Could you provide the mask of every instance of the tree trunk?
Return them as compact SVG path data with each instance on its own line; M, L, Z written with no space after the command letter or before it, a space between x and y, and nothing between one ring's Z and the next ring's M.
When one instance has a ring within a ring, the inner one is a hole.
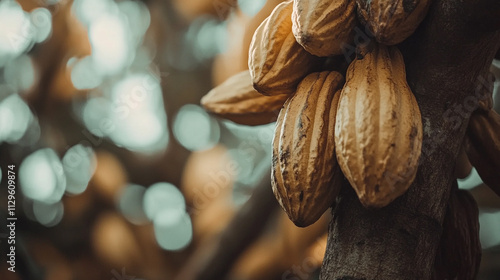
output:
M453 169L470 115L475 109L485 87L490 85L488 70L492 60L500 45L499 18L500 0L434 0L427 17L413 36L400 46L405 58L408 82L419 103L422 117L424 135L422 153L416 178L408 192L383 209L377 210L367 210L360 203L356 195L346 181L337 206L333 211L334 217L330 226L327 249L322 268L321 279L350 280L373 279L431 279L435 253L440 239L441 227L454 176Z

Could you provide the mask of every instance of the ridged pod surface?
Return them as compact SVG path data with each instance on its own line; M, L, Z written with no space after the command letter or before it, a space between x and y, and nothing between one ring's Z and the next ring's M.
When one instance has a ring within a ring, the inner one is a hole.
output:
M400 43L407 38L414 32L426 15L431 2L431 0L356 0L358 7L358 14L362 23L369 27L378 42L387 45L392 45Z
M303 46L306 51L317 56L329 56L342 54L342 45L351 43L353 39L353 29L356 24L356 4L354 0L339 0L335 1L327 0L294 0L294 4L292 18L293 26L292 30L297 42Z
M291 94L295 91L298 84L307 74L311 73L320 60L306 51L296 40L292 32L292 24L291 17L293 9L293 1L287 1L277 5L269 17L264 20L254 33L250 47L248 64L252 78L254 88L261 93L266 95Z
M402 55L396 47L388 47L381 45L373 45L373 49L363 54L349 66L346 76L346 83L342 91L338 108L335 135L335 141L338 162L344 174L355 190L360 200L365 207L379 208L388 204L407 190L415 178L422 145L422 123L418 104L407 83L404 63Z
M253 88L249 71L245 70L231 77L221 84L213 89L201 99L202 106L208 111L215 114L220 117L227 119L240 124L249 125L259 125L271 123L277 119L279 112L289 95L264 96L258 92Z
M451 196L443 223L443 230L440 242L435 259L433 279L437 280L452 279L476 279L479 268L481 257L481 246L479 238L479 212L477 204L473 197L467 191L456 189Z
M297 91L285 104L279 115L273 142L272 183L273 191L279 203L291 219L297 226L304 227L316 222L321 216L334 202L339 192L342 175L335 159L335 146L333 137L335 126L336 110L340 92L344 79L340 73L334 72L322 72L309 74L298 86Z
M465 139L466 146L465 144L467 154L470 161L477 171L484 183L490 187L496 194L500 196L500 115L493 110L485 112L481 110L476 110L471 116L469 122Z

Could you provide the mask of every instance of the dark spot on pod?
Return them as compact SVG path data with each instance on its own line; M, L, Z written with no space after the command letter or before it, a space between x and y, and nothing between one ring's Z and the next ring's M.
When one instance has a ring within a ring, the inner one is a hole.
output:
M379 184L375 185L375 192L377 192L377 194L380 190L379 191L380 186L378 185Z
M282 162L286 162L290 157L290 153L289 149L286 149L285 151L280 154L280 161Z
M417 132L418 132L416 127L414 125L411 129L410 136L409 134L410 140L412 140L417 136Z
M304 194L302 190L299 196L299 199L301 203L303 200Z

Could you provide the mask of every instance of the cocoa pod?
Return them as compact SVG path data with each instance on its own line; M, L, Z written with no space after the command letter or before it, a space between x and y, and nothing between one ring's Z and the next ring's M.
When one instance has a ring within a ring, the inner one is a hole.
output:
M472 170L472 165L469 160L467 156L467 154L465 150L465 144L462 144L460 151L455 164L455 168L454 173L456 178L461 179L463 179L469 176L469 175Z
M212 77L213 85L217 86L233 75L248 69L248 57L250 44L255 31L265 18L269 16L277 4L283 2L283 0L267 0L266 2L260 11L251 18L237 7L231 13L231 15L227 21L227 39L225 43L227 47L226 51L216 56L213 63L212 70Z
M377 208L385 206L407 190L415 178L422 145L422 125L420 111L416 100L407 83L403 57L397 48L375 44L371 51L364 50L348 68L345 85L342 91L337 112L337 119L335 131L335 143L337 151L337 160L344 174L355 190L362 204L366 207L373 207Z
M479 231L478 206L474 199L467 191L456 189L452 194L449 202L443 223L443 230L435 259L433 279L436 280L455 279L460 280L467 280L476 279L479 268L481 257L481 246L479 238Z
M344 78L337 72L323 72L309 74L298 86L297 91L285 104L278 117L273 145L272 176L272 183L273 191L280 205L296 225L302 227L308 226L318 220L321 216L333 203L339 192L342 175L338 167L335 157L334 133L337 103Z
M340 0L336 1L326 0L294 0L292 19L293 25L292 31L298 43L303 46L306 51L317 56L325 56L338 55L343 53L343 44L351 43L353 39L353 29L356 24L356 4L354 0Z
M292 27L291 16L293 8L293 1L286 1L276 6L270 16L264 20L254 33L250 47L248 64L252 79L254 88L261 93L265 95L291 94L295 91L298 84L306 75L312 72L314 68L320 62L319 58L314 56L309 53L296 41L292 31Z
M358 14L361 22L368 26L378 42L387 45L392 45L400 43L411 35L416 29L420 23L426 16L431 0L407 0L403 1L391 0L356 0L358 7Z
M477 109L471 116L469 122L465 139L466 146L465 144L467 154L470 161L477 171L484 183L490 187L496 194L500 196L500 115L493 110L486 112Z
M231 77L223 83L212 90L201 99L202 106L208 111L215 114L220 117L227 119L240 124L249 125L260 125L270 123L276 120L280 110L289 95L265 96L259 93L253 88L249 71L246 70Z
M260 25L272 12L276 6L285 0L267 0L262 9L249 20L245 27L244 34L242 42L243 47L241 51L242 52L240 60L240 64L245 65L245 69L248 69L248 64L249 50L253 35L255 31Z

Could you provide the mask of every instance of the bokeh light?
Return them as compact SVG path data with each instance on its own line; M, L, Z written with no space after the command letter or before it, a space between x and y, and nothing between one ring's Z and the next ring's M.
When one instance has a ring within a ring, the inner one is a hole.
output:
M150 186L147 190L144 196L144 202L143 202L146 214L149 219L154 220L157 215L161 212L168 209L181 210L186 211L185 201L184 197L177 187L169 183L157 183Z
M470 190L482 184L482 180L477 172L476 168L472 168L471 172L468 177L467 177L463 179L457 179L458 185L460 189Z
M177 251L182 249L189 245L192 239L193 235L192 223L188 214L183 209L165 209L156 215L154 222L154 230L157 242L162 249L170 251Z
M104 75L110 75L115 74L122 70L126 64L130 62L133 57L133 54L130 49L129 39L125 24L126 18L118 14L105 14L100 17L92 21L89 28L89 37L92 48L92 57L94 64L94 69Z
M48 203L37 201L33 201L33 213L36 220L43 225L47 227L51 227L57 225L61 221L64 214L64 209L63 204L60 200L54 203Z
M145 33L150 25L151 19L150 14L148 9L143 2L135 1L122 1L117 4L120 11L127 19L126 24L127 32L131 39L131 41L137 44L141 41L142 37Z
M13 58L16 57L24 51L31 45L33 33L29 14L23 11L20 5L15 1L1 1L0 4L0 67Z
M143 224L147 222L147 218L144 212L143 201L144 195L146 191L146 188L142 186L134 184L128 184L122 191L117 200L118 208L127 220L135 224Z
M62 164L55 151L49 148L45 148L37 151L25 158L19 168L19 180L21 188L25 196L32 199L47 203L54 203L60 200L65 191L66 181Z
M266 2L266 0L238 0L238 6L242 12L248 16L253 16L259 12L262 8Z
M95 97L90 99L84 104L82 116L84 123L88 130L93 134L100 137L103 137L107 135L113 127L109 125L111 122L108 115L111 110L111 102L107 98L101 97Z
M500 245L500 212L493 212L491 213L480 213L479 217L480 227L480 237L482 248L485 249Z
M116 4L114 1L106 0L74 0L72 8L74 13L76 14L78 18L85 26L89 26L93 21L100 17L104 14L110 11L116 11Z
M50 35L52 31L52 16L49 10L45 8L37 8L32 10L30 14L30 18L33 29L33 38L34 42L39 43L45 41Z
M35 81L36 74L33 62L31 58L27 55L20 55L20 56L12 60L5 65L4 72L4 78L7 84L13 89L17 91L23 91L27 90L32 87Z
M123 146L131 150L147 153L157 152L165 149L168 143L167 122L159 80L150 73L138 73L128 75L126 78L115 84L111 91L111 98L112 106L109 118L115 127L111 129L108 135L118 145Z
M26 103L22 100L18 94L11 94L0 102L0 143L4 141L11 143L13 143L19 140L25 134L28 127L33 120L33 116L29 108Z
M86 147L80 144L79 144L70 148L65 154L62 160L64 171L67 179L67 183L66 192L73 194L79 194L85 191L92 176L95 170L96 166L96 160L95 155L91 147Z
M219 141L220 135L220 129L218 123L200 107L192 104L189 104L182 107L177 114L174 123L173 132L178 142L187 149L193 151L210 149Z
M71 79L72 83L76 89L80 89L81 90L86 89L90 89L94 88L98 86L102 83L102 77L99 73L96 68L97 68L94 62L90 56L87 56L77 61L70 59L67 64L72 64L74 63L73 67L71 71Z

